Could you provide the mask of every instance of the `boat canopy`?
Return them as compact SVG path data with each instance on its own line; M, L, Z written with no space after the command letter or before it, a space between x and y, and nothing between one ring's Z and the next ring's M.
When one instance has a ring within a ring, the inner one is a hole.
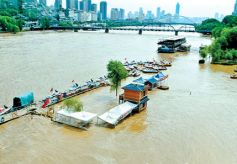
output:
M148 79L146 83L156 84L158 81L155 77L152 77Z
M143 86L146 81L143 77L141 77L133 81L135 83L142 84Z
M159 73L153 77L159 79L164 77L165 75L161 72Z
M122 104L113 108L107 112L100 116L98 118L104 121L105 122L115 126L116 125L117 125L119 121L120 121L130 114L137 106L138 105L130 102L126 102Z
M27 93L26 93L20 96L14 97L13 102L13 106L14 108L23 107L27 106L33 103L34 101L34 97L33 92L29 92Z

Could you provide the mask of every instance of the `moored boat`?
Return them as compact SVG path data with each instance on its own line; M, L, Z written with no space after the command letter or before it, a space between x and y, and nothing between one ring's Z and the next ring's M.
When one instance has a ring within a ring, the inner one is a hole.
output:
M169 90L169 86L167 86L161 85L157 87L158 89L163 90Z
M183 44L177 48L177 52L189 52L191 48L191 45L187 44Z
M158 70L163 71L161 70L166 70L168 69L164 66L158 66Z
M181 52L185 52L190 51L190 49L191 45L184 44L186 43L186 38L184 37L172 37L170 38L169 38L159 41L158 44L160 47L158 47L158 52L161 53L170 53Z
M170 48L167 46L163 45L159 47L158 48L158 52L161 53L174 53L175 51L175 49L174 48Z
M42 103L41 107L44 108L54 105L61 102L65 100L73 97L84 93L95 89L101 87L110 85L109 84L108 80L107 82L107 77L100 77L99 79L95 80L91 79L91 80L86 82L86 84L80 86L76 83L72 83L74 84L67 90L63 92L60 92L56 90L54 90L55 91L40 102ZM53 90L53 89L50 90L52 90L51 93Z
M229 77L232 79L237 79L237 74L234 74Z
M161 61L160 61L159 65L161 66L170 67L172 66L172 63L167 61L163 61L165 60Z
M29 92L19 96L17 96L13 98L13 106L11 107L3 106L5 107L0 108L0 124L7 122L20 117L27 114L28 113L34 109L36 108L33 106L32 106L34 102L34 97L33 92Z
M141 72L146 73L158 73L159 71L155 69L150 69L146 68L141 70L143 71Z

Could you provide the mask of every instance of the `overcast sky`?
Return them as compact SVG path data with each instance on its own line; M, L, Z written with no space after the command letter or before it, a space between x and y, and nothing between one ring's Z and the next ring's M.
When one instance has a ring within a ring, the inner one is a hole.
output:
M145 11L150 10L151 10L155 13L156 9L158 6L165 10L168 14L169 13L173 14L175 11L175 6L177 2L179 2L181 6L181 13L179 13L183 16L188 16L209 17L213 17L216 12L220 13L225 15L230 14L233 12L234 6L236 0L107 0L108 4L109 14L111 8L123 8L126 10L126 14L129 11L133 11L138 10L139 7L143 7ZM55 0L47 0L48 4L49 5L53 4ZM92 0L93 4L94 3L100 4L98 3L102 0ZM67 0L61 0L63 1L63 5L65 6L65 1Z

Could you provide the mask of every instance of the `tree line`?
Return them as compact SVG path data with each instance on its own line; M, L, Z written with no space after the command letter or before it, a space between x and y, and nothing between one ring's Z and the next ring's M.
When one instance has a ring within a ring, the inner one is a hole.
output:
M215 19L208 19L202 22L202 24L197 27L200 30L210 30L212 34L213 40L211 45L210 46L206 46L201 49L200 50L200 56L205 59L209 54L212 58L212 63L218 63L233 64L237 64L237 16L228 15L221 22Z

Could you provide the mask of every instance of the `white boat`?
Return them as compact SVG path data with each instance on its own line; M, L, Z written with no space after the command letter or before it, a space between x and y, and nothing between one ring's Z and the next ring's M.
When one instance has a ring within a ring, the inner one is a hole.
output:
M159 71L158 70L145 68L145 69L142 70L143 73L158 73Z
M54 116L53 120L56 122L57 122L71 126L83 129L85 130L86 129L85 127L90 124L97 115L96 114L83 111L81 112L72 112L69 110L64 109L57 111Z
M128 102L126 102L122 104L111 109L107 112L97 118L111 125L116 126L119 122L130 114L131 114L134 109L137 108L137 104L132 103Z

